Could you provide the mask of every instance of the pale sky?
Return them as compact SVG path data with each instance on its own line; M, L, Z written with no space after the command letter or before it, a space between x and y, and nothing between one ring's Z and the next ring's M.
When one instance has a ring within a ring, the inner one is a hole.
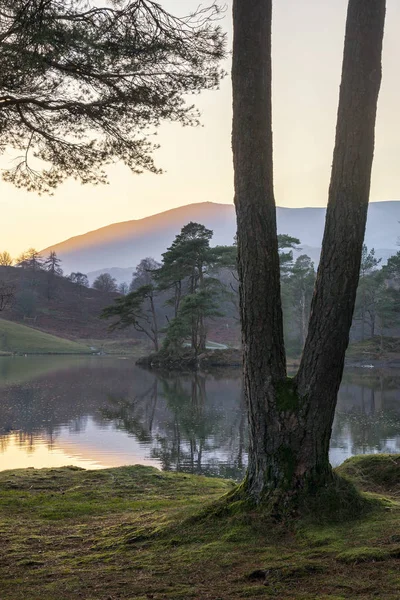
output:
M206 201L231 203L233 196L233 177L230 139L231 131L231 85L229 75L223 82L219 91L204 93L195 100L202 113L203 128L189 129L165 123L159 131L158 140L162 147L155 155L157 165L166 171L164 175L132 175L125 167L117 166L110 171L110 185L101 187L81 186L71 181L60 187L53 197L42 197L13 188L10 184L0 182L1 223L0 228L0 250L7 249L14 256L32 245L39 249L111 223L140 218L185 204ZM277 205L290 207L324 206L326 202L333 149L347 0L275 0L273 22L273 113L275 192ZM379 104L371 200L376 201L400 199L400 34L400 1L388 0L383 63L383 80ZM198 6L199 0L159 0L161 4L176 14L186 14ZM231 45L231 0L227 0L226 15L221 24L229 33L229 49ZM13 156L2 157L2 167Z

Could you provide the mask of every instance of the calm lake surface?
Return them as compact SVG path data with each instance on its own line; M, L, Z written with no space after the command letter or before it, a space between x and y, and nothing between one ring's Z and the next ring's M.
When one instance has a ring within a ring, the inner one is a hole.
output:
M241 479L246 466L247 428L245 408L242 397L240 370L211 375L197 374L182 375L156 374L135 367L131 359L64 357L2 357L0 361L0 470L24 467L44 467L70 465L92 468L137 464L151 465L161 469L182 471ZM400 371L392 370L384 373L373 369L359 369L346 372L339 398L331 446L331 462L336 466L353 454L400 451Z

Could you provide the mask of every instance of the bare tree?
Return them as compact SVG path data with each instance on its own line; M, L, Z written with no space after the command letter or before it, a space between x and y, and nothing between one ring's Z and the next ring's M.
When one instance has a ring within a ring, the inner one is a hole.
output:
M139 287L143 286L152 285L154 282L155 274L161 266L161 264L151 257L147 257L142 259L135 269L129 289L130 292L137 290Z
M112 277L109 273L102 273L97 277L93 283L93 288L99 291L110 293L117 292L117 283L116 279Z
M7 267L12 266L13 262L13 260L9 252L8 251L4 251L0 253L0 266L4 266Z
M31 248L23 253L16 259L16 266L33 272L37 272L43 268L43 260L39 252L35 248Z
M84 289L89 287L89 281L87 275L80 272L72 272L68 278L72 283L74 283L78 292L79 296L81 296L82 292Z
M118 285L118 289L117 290L120 294L124 296L128 294L129 290L129 286L127 282L123 282Z

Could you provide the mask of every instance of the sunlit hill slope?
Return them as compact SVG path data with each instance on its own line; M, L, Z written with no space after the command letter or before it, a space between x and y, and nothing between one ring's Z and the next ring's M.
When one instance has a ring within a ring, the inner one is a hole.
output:
M44 255L53 249L62 258L66 272L78 270L89 274L92 281L99 272L109 271L119 281L129 281L133 270L143 257L151 256L159 260L176 235L184 225L190 221L200 222L214 231L213 245L232 243L236 230L235 212L233 205L204 202L180 207L142 219L113 224L64 241L43 250ZM278 207L278 231L297 237L301 240L302 252L308 254L317 263L323 232L325 213L325 208L286 208ZM366 242L369 247L374 247L378 255L385 259L399 249L396 245L400 230L398 223L400 219L400 201L371 203L366 234Z

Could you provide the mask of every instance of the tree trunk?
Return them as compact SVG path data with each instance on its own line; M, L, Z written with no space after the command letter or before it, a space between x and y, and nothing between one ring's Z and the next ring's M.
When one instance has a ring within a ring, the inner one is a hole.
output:
M306 312L306 294L305 289L302 290L301 301L301 346L302 350L305 344L307 333L307 325L308 327Z
M206 351L206 343L207 333L204 316L200 311L199 318L199 344L198 353L202 353ZM204 289L204 280L203 265L204 264L200 263L199 268L199 289L202 290Z
M326 483L332 475L328 454L332 424L352 319L359 273L368 202L373 151L376 108L381 72L381 53L385 6L384 0L350 0L349 6L335 148L323 246L311 311L309 329L298 375L292 380L286 377L279 275L279 265L272 169L271 84L271 0L233 0L234 31L233 58L233 132L232 137L235 178L235 201L238 229L238 259L240 282L240 301L244 358L244 385L249 418L249 466L243 488L254 501L259 502L278 490L290 495L297 490Z
M376 317L374 312L370 312L370 321L371 337L373 338L375 335L375 327Z
M365 292L363 292L362 304L361 321L361 341L365 341L365 326L366 312L366 308L365 310L366 303Z
M273 186L271 109L271 0L234 0L233 7L234 32L232 77L233 89L233 126L232 139L235 176L235 201L238 231L238 268L240 283L240 307L242 327L242 341L244 357L244 387L248 410L250 430L247 486L251 495L257 498L263 493L265 487L281 477L282 469L279 454L282 443L281 418L276 406L276 387L285 381L286 369L280 289L280 277L275 204Z
M182 288L182 283L183 282L179 281L176 283L175 296L174 317L176 318L178 315L181 300Z
M384 336L383 337L384 327L384 322L382 316L380 319L380 355L383 356L384 348L384 344L383 340Z
M320 464L327 464L330 437L339 388L343 373L345 354L348 344L360 271L362 248L366 226L374 145L374 137L377 103L381 79L381 59L385 12L385 0L350 0L348 10L343 65L334 153L325 228L320 261L312 304L308 335L295 383L300 397L307 400L306 420L314 435L303 444L301 460L306 470ZM322 440L321 456L317 455L313 449L313 436Z
M158 324L156 312L155 308L153 295L151 294L149 300L150 298L150 303L152 319L152 327L153 339L154 349L156 353L159 351L159 337Z

